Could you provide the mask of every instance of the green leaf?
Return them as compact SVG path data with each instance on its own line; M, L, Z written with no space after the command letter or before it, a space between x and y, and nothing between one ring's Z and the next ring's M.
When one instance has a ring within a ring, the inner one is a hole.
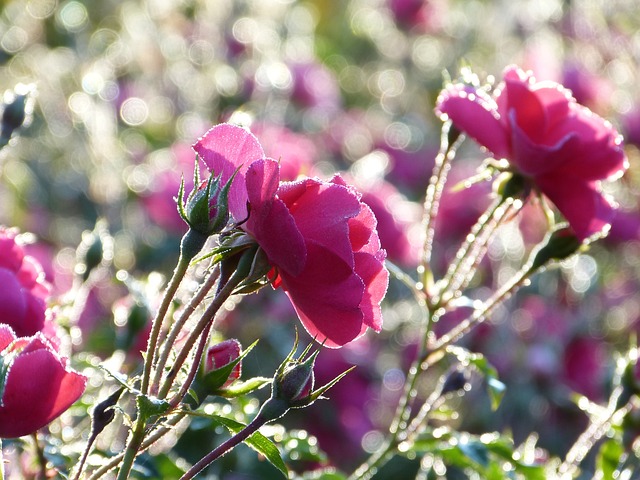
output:
M284 462L281 457L279 450L273 442L259 432L256 432L244 441L246 444L259 453L265 456L270 463L275 467L288 479L288 470ZM215 415L208 416L215 422L226 427L232 434L236 434L245 428L245 424L229 418Z
M461 441L458 445L458 447L465 456L481 466L486 467L489 465L489 458L488 451L486 447L482 442L472 440L467 442Z
M612 439L605 442L599 450L596 462L598 470L602 475L602 480L614 480L615 478L619 478L619 474L618 469L621 462L621 458L624 453L623 446L618 442Z
M272 382L272 378L260 377L254 377L242 382L235 382L231 385L223 389L219 389L215 394L227 398L233 398L245 395L254 391L262 388Z
M146 420L154 416L161 416L169 410L170 406L167 401L144 395L138 395L136 399L139 415Z

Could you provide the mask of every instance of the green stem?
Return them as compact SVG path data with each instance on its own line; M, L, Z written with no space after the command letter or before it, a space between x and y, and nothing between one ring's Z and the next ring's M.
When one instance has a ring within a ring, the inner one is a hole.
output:
M144 417L138 411L138 416L132 433L125 451L117 478L117 480L124 480L128 479L134 461L140 450L142 444L145 438L146 428L146 418Z
M186 416L186 413L180 412L169 419L146 439L142 444L140 448L140 453L151 447L156 442L169 432L173 431L176 424ZM92 473L87 480L97 480L110 471L116 468L121 462L124 457L124 453L120 453L113 457L105 464Z
M4 459L2 445L2 438L0 438L0 480L4 480L5 478L4 463Z
M439 304L444 307L450 301L461 293L471 281L487 250L489 241L497 229L503 224L504 220L512 217L514 213L522 206L522 202L509 198L501 198L496 200L478 220L456 254L454 262L450 266L445 276L441 282L441 287L439 291Z
M591 450L597 441L604 436L611 427L612 422L615 419L621 420L632 408L632 401L628 402L623 407L616 409L617 402L624 389L622 386L618 386L612 393L608 405L608 414L595 420L592 419L589 425L576 441L567 453L563 462L558 469L558 479L572 479L577 471L580 464Z
M263 416L259 413L248 425L239 432L228 439L192 466L179 480L187 480L191 479L218 458L228 452L236 446L244 441L261 427L269 421L268 417Z
M44 455L44 452L38 440L37 432L34 432L31 436L33 440L39 467L39 471L36 477L39 480L46 480L47 476L47 461Z
M197 340L206 328L210 326L218 311L231 295L236 287L246 278L247 272L238 269L217 293L213 300L191 332L185 344L186 345L193 345ZM170 389L182 366L191 352L191 348L184 348L180 350L174 363L165 378L164 382L159 390L158 397L162 399L166 397ZM196 363L200 359L194 359Z
M169 356L177 338L182 330L184 326L197 307L204 299L207 294L211 289L219 277L219 266L216 266L214 270L208 277L186 307L185 307L177 321L173 324L170 331L162 345L162 350L155 368L155 372L151 390L158 391L160 381L168 360Z
M421 256L421 262L418 268L418 272L421 278L422 288L425 293L429 292L433 285L433 273L430 266L433 243L435 231L435 221L439 207L439 202L443 192L451 162L455 156L456 148L462 138L458 131L454 129L451 122L445 122L442 127L441 144L439 153L436 157L434 171L425 195L423 223L423 230L425 233L425 240L423 244Z
M145 356L141 390L143 394L149 394L149 384L153 365L157 347L158 339L164 320L176 292L187 271L191 259L181 253L178 262L165 292L160 306L153 321L149 339Z

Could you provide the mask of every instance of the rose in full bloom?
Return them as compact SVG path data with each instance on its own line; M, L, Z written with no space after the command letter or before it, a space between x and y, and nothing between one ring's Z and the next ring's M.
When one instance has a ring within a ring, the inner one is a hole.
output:
M569 90L554 82L536 82L532 74L510 65L504 72L502 84L490 96L485 90L462 84L453 84L444 89L437 101L436 112L443 117L451 119L455 127L473 138L497 159L507 159L513 171L526 178L530 184L551 200L568 221L579 239L583 240L608 229L614 214L614 206L600 191L600 181L620 176L627 167L627 160L621 145L621 137L609 123L575 101Z
M245 221L241 227L255 239L266 254L273 269L270 276L274 288L281 287L289 297L302 323L312 337L330 347L341 346L361 336L369 328L379 332L382 324L380 303L387 289L388 273L384 266L385 252L381 247L376 228L376 221L371 209L361 202L359 194L338 176L329 181L312 178L303 178L293 182L280 182L279 163L266 157L257 139L247 130L228 124L212 127L193 147L214 175L221 175L225 182L239 168L229 192L229 211L236 222Z
M44 278L44 273L39 263L32 257L26 254L22 245L18 242L16 230L0 227L0 286L0 323L8 324L20 336L30 336L43 329L45 321L46 299L49 295L50 289Z
M87 377L69 368L67 359L59 355L56 349L41 332L29 337L17 337L9 325L0 323L0 438L15 438L33 433L51 422L71 406L84 393Z

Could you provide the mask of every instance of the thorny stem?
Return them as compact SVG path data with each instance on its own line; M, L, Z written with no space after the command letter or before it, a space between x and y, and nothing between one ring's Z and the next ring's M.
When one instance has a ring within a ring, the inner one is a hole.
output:
M375 453L350 476L348 480L365 480L371 478L381 466L385 464L395 452L402 436L406 437L408 423L411 413L411 402L417 395L416 386L419 376L438 360L442 351L462 337L477 325L483 322L492 311L506 300L522 286L526 284L530 278L538 269L531 269L531 263L527 262L517 274L506 284L501 288L468 318L439 339L428 345L429 336L432 323L437 319L438 313L430 313L424 335L420 348L420 352L410 369L405 384L405 391L401 399L393 421L389 431L390 435L383 446ZM429 307L430 312L433 306Z
M631 400L621 408L616 409L616 405L620 395L624 392L624 387L618 385L611 395L608 405L608 415L602 417L595 420L592 419L588 427L580 436L573 445L566 455L564 461L558 468L559 480L568 480L573 478L580 464L595 444L611 427L612 421L619 420L631 410L632 406Z
M161 352L155 368L155 372L151 390L157 392L162 374L166 365L173 346L183 327L187 321L204 298L211 289L219 277L219 267L217 264L214 270L213 270L185 308L176 322L172 326L170 331L163 343Z
M448 172L450 168L450 164L455 156L456 149L462 138L454 128L450 122L445 122L442 127L441 144L439 153L436 157L434 171L430 179L430 182L426 192L424 206L423 229L425 233L425 240L423 244L421 256L421 262L418 268L418 272L421 277L422 288L425 293L429 292L432 286L433 281L431 268L430 266L433 242L435 230L434 226L439 206L439 202L443 192ZM454 135L454 141L451 141L450 134Z
M179 392L170 399L169 402L171 408L176 408L187 394L192 383L197 373L200 363L199 359L201 358L205 347L206 347L211 327L211 323L201 335L189 373L182 385Z
M231 295L236 287L246 278L246 272L242 272L236 271L226 283L223 287L219 289L211 304L207 308L198 322L194 327L184 345L193 345L207 327L210 327L213 320L218 311ZM191 348L183 348L179 353L171 368L167 374L158 394L159 399L165 398L169 391L182 366L190 354ZM198 357L193 361L198 362Z
M151 447L156 442L172 430L175 425L186 416L186 413L180 412L166 421L163 426L159 428L149 436L147 438L141 445L140 452L144 451ZM102 466L90 475L87 480L97 480L110 471L118 466L124 457L124 451L110 459L110 461Z
M152 367L155 357L158 339L164 320L176 292L189 266L190 259L181 253L172 277L162 299L161 304L152 323L152 328L148 342L145 358L141 390L143 394L149 394L149 385Z
M488 248L489 240L505 219L509 219L521 207L523 203L512 198L504 199L499 197L478 220L456 254L454 262L450 266L445 276L441 281L440 296L440 304L444 307L451 299L456 297L471 281Z
M269 421L268 417L264 417L259 413L248 425L239 432L228 439L205 456L190 468L179 480L188 480L193 478L200 472L218 458L222 456L233 448L247 439L261 427Z

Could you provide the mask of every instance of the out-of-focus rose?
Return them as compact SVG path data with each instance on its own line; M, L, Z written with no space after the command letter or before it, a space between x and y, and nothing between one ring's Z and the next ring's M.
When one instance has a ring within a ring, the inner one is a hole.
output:
M264 147L266 156L272 158L278 159L280 163L280 177L281 181L292 181L297 179L301 175L309 175L316 160L317 150L315 144L308 137L294 132L283 126L266 123L261 123L252 125L251 129ZM284 151L287 155L281 156Z
M60 356L54 347L41 332L29 337L17 337L12 329L7 324L0 324L0 437L9 438L19 437L33 433L48 424L71 406L84 393L87 377L69 368L67 359Z
M629 165L621 145L621 137L609 123L575 101L568 90L553 82L536 82L533 76L514 66L505 69L503 83L490 95L483 89L459 83L447 86L437 100L436 112L444 118L450 118L457 129L466 133L487 149L498 159L507 159L512 170L526 179L529 186L538 190L551 200L568 221L579 239L583 240L607 230L614 215L614 207L600 190L600 181L620 176Z
M236 221L249 218L241 227L254 238L266 254L273 269L270 276L274 287L281 287L289 297L303 325L316 340L330 347L338 347L359 337L369 328L379 331L382 323L380 303L387 289L388 273L384 266L385 251L381 249L374 216L370 208L361 202L359 194L338 176L328 182L315 178L304 178L295 182L280 182L278 161L266 158L256 138L247 130L228 124L221 124L213 128L193 146L211 171L226 181L239 168L229 193L229 210Z
M0 322L7 324L20 336L30 336L44 328L46 306L45 301L51 291L44 279L44 273L41 266L33 257L27 255L18 240L16 231L0 227L0 286Z

